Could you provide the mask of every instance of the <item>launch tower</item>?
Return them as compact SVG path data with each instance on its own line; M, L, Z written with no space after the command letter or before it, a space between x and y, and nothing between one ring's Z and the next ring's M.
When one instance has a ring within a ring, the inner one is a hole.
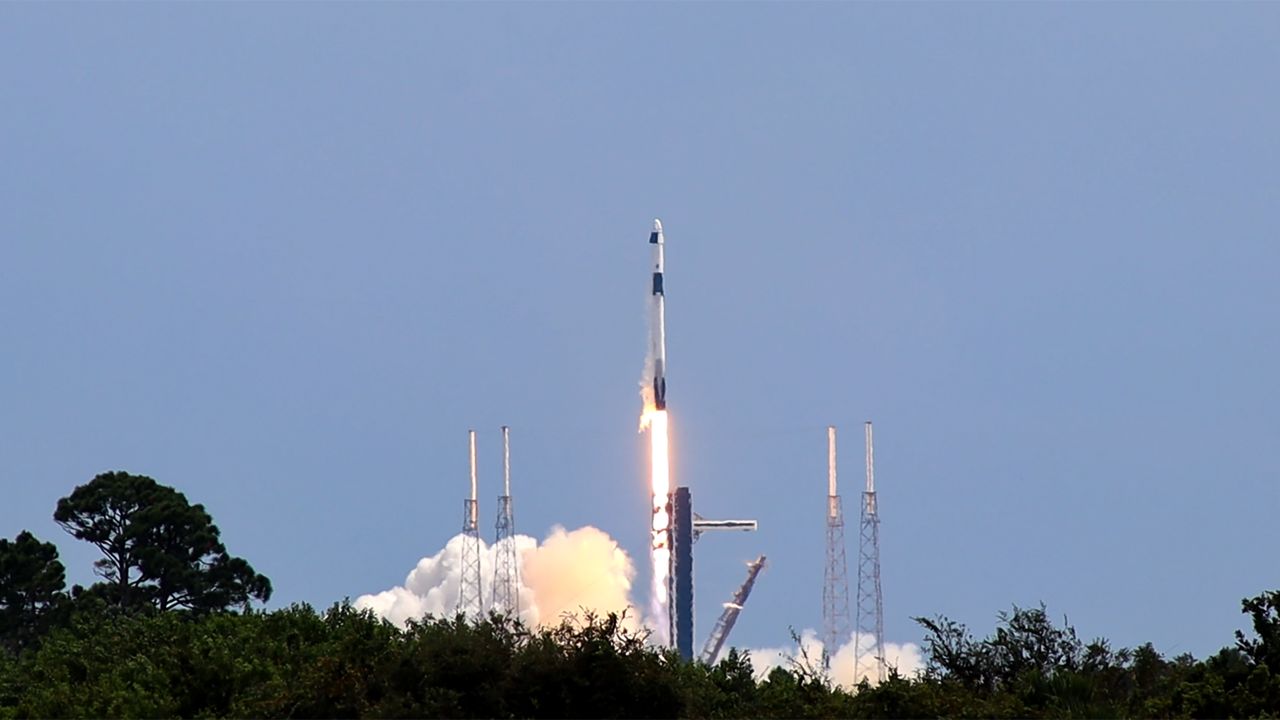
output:
M694 607L693 590L693 517L691 495L688 487L676 487L672 497L672 548L670 581L671 585L670 600L670 636L681 657L686 660L691 660L693 655L693 611Z
M693 545L704 532L737 530L751 532L758 529L758 522L754 520L707 520L693 511L690 489L681 485L672 493L671 564L669 579L669 634L673 645L684 660L692 660L694 656L694 602L693 569L694 562Z
M484 613L481 583L480 556L480 542L477 519L478 514L477 493L476 432L470 429L469 436L470 479L470 497L464 501L464 517L462 531L461 565L462 569L457 612L477 619Z
M823 606L824 634L824 667L829 668L832 657L842 642L850 634L849 600L843 514L841 500L837 487L836 448L836 428L830 425L827 430L828 440L828 489L826 527L826 565L824 575Z
M498 512L495 528L495 568L492 609L515 618L519 618L519 571L515 535L515 525L510 486L510 469L509 428L502 425L503 459L503 493L498 499Z
M857 641L855 647L855 682L859 680L858 674L862 672L863 659L869 656L874 659L876 682L883 682L885 678L885 663L883 647L883 608L880 573L879 532L879 523L874 480L873 425L869 420L865 425L866 463L866 483L861 512L856 619Z

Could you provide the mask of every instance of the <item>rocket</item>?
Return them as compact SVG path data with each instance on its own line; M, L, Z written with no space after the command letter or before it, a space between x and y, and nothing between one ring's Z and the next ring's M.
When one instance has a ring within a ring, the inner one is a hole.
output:
M653 360L653 372L652 387L655 406L657 410L666 410L665 393L666 388L665 375L665 308L663 279L664 269L664 237L661 221L655 218L649 240L652 254L652 292L650 304L650 324L651 344L650 353Z

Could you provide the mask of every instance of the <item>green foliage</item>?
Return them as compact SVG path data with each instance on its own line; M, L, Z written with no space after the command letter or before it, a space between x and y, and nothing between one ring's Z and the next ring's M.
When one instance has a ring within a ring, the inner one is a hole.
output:
M40 541L28 531L22 531L14 541L0 538L0 647L12 653L16 653L33 645L47 629L54 614L64 601L65 573L56 548L53 544Z
M1247 638L1238 631L1236 647L1226 648L1200 663L1187 655L1165 660L1150 644L1113 651L1104 639L1083 644L1070 626L1056 627L1042 608L1002 613L996 631L986 639L976 641L963 626L944 618L916 620L927 632L924 645L929 661L923 680L913 690L929 684L944 691L926 703L911 706L899 700L912 694L888 683L863 695L867 700L893 691L891 698L900 705L882 705L880 716L895 716L899 707L907 708L906 715L965 717L1280 717L1280 679L1271 667L1280 648L1280 593L1271 592L1243 601L1243 611L1251 617L1257 638Z
M1250 616L1256 638L1247 638L1242 631L1236 631L1237 647L1249 657L1254 663L1267 666L1272 675L1280 675L1280 591L1270 591L1242 601L1242 611Z
M893 671L884 683L847 692L835 687L811 659L801 656L759 678L748 655L732 649L716 666L685 662L669 651L654 648L621 617L585 615L534 631L501 614L470 622L462 618L428 618L401 629L342 603L322 613L301 605L268 613L127 612L87 593L75 602L69 618L28 653L0 657L0 719L34 717L514 717L866 718L1276 717L1280 704L1280 682L1262 657L1233 646L1199 663L1186 655L1167 660L1149 645L1114 651L1104 640L1082 643L1069 625L1055 626L1042 608L1004 613L993 633L980 641L946 618L923 621L930 667L922 677L904 677ZM1271 600L1269 595L1245 608L1251 614Z
M202 505L191 505L183 494L148 477L112 472L99 475L58 502L53 519L74 537L94 544L104 555L94 566L107 583L92 592L113 604L126 609L153 608L162 611L179 608L208 611L248 605L251 598L266 602L272 592L269 579L255 572L245 560L228 555L218 529Z

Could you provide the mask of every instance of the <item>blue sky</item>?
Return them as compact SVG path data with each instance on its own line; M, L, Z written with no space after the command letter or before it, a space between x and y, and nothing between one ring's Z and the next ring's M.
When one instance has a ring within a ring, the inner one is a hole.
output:
M697 548L699 642L758 552L772 559L734 633L735 643L771 646L820 621L826 424L842 427L842 478L861 480L861 421L876 421L887 636L894 643L920 639L910 616L943 613L985 632L1000 609L1043 601L1087 635L1202 655L1230 643L1243 597L1280 586L1277 286L1280 269L1280 6L1272 4L182 4L40 5L0 4L0 383L0 536L27 528L59 544L72 581L89 583L93 551L64 535L50 519L56 500L100 471L123 468L177 486L212 512L229 547L275 580L274 606L300 600L320 605L393 586L458 530L466 481L466 428L481 429L482 516L495 512L498 425L511 425L518 527L540 537L553 525L602 527L634 555L643 589L648 516L637 388L645 347L646 234L655 215L666 226L669 379L675 470L705 516L758 518L758 534L706 537Z

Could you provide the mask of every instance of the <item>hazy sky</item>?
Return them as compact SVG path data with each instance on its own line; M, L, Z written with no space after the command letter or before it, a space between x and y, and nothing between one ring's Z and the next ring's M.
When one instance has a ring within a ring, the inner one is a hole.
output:
M1088 4L0 4L0 11L0 537L28 528L59 545L73 582L89 583L95 550L66 536L50 519L56 500L103 470L128 469L176 486L211 510L229 548L275 581L273 605L329 602L389 588L460 529L469 428L480 429L482 524L491 535L498 483L498 425L511 425L517 527L541 538L553 524L600 526L637 561L637 599L647 595L645 445L637 433L651 219L662 217L667 233L668 387L676 481L689 485L701 515L758 518L759 533L707 536L697 545L698 644L758 552L771 557L732 638L739 645L781 645L792 627L820 627L826 424L839 425L847 508L862 479L862 421L876 420L886 634L894 642L920 640L911 615L947 614L986 634L1000 609L1044 601L1086 635L1202 655L1230 643L1243 597L1279 587L1280 289L1280 4Z

